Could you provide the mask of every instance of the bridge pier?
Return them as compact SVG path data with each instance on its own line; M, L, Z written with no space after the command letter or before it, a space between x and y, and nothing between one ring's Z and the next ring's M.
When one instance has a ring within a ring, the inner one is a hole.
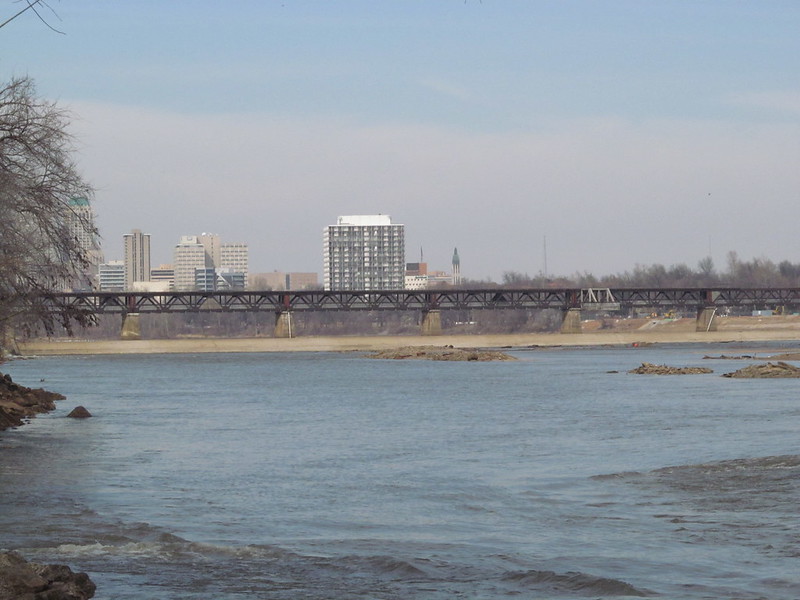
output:
M420 334L424 336L429 336L442 335L441 316L440 310L436 309L424 311L423 310Z
M275 325L273 335L276 338L293 338L294 336L292 315L291 311L282 311L276 313Z
M562 316L562 324L560 329L560 333L565 334L578 334L582 332L581 323L581 308L569 308L564 310Z
M141 338L140 313L131 313L123 314L123 319L120 337L123 340L140 340Z
M700 306L697 311L696 326L696 332L702 332L717 331L717 321L714 319L717 309L716 307Z

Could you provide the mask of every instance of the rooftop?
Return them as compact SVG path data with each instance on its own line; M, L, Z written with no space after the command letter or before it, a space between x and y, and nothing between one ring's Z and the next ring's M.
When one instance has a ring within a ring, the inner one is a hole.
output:
M339 216L337 220L337 225L375 226L382 226L391 225L391 217L388 215L377 214L379 215L359 215Z

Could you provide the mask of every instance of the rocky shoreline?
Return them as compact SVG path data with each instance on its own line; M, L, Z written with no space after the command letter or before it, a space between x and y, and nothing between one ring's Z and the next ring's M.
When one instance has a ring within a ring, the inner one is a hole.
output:
M73 572L67 565L44 565L27 562L19 553L12 551L0 551L0 600L85 600L93 597L96 587L87 574ZM34 389L14 383L9 375L0 373L0 431L22 425L38 414L51 411L56 408L56 401L64 399L63 395L42 389Z
M94 597L96 586L86 573L75 573L69 567L62 565L45 565L27 562L18 552L0 552L0 600L86 600Z
M55 410L55 401L66 399L63 395L39 388L33 389L14 383L9 375L0 373L0 432L10 427L17 427L23 424L38 414Z

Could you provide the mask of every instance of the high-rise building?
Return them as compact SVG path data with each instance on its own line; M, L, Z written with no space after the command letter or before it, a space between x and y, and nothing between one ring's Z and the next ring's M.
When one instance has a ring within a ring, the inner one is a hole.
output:
M68 201L65 213L65 223L71 238L77 240L80 249L87 262L84 269L80 273L76 273L72 281L67 283L67 287L74 290L82 290L96 288L99 282L98 277L99 265L104 261L98 237L94 229L94 214L89 201L87 197L74 197Z
M328 225L323 232L324 289L329 290L386 290L403 289L405 260L404 229L403 224L392 224L389 215L356 215L338 217L336 225Z
M143 233L138 229L133 229L131 233L124 235L124 253L125 285L126 289L133 289L135 282L150 281L150 234Z
M209 268L219 268L221 259L221 243L219 234L207 233L203 233L197 237L197 242L204 246L205 256L205 266Z
M230 283L235 288L239 288L239 282L243 282L241 286L243 288L247 287L248 280L249 258L249 254L248 245L243 243L226 243L221 245L220 250L220 262L214 266L223 272L230 273L240 274L230 280L236 283Z
M204 233L198 236L182 236L174 252L174 290L192 290L213 291L219 289L245 289L247 281L249 254L247 244L239 243L222 244L218 234Z
M174 275L174 290L191 290L196 289L196 269L206 269L206 251L204 246L198 240L198 236L182 236L179 242L174 249L173 263Z

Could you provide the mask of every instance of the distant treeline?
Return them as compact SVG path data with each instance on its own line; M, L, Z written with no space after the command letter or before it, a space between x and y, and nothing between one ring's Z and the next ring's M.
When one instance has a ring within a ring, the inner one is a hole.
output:
M698 287L800 287L800 263L793 263L786 259L778 263L765 258L754 258L750 260L740 260L736 252L728 252L725 271L718 271L711 257L702 258L694 269L682 262L668 267L660 264L646 266L637 264L632 270L617 274L599 276L589 273L577 273L570 276L546 276L541 273L533 277L514 271L503 272L501 286L506 287L577 287L581 288L604 287L613 288ZM489 287L497 284L487 281L466 281L463 287Z

